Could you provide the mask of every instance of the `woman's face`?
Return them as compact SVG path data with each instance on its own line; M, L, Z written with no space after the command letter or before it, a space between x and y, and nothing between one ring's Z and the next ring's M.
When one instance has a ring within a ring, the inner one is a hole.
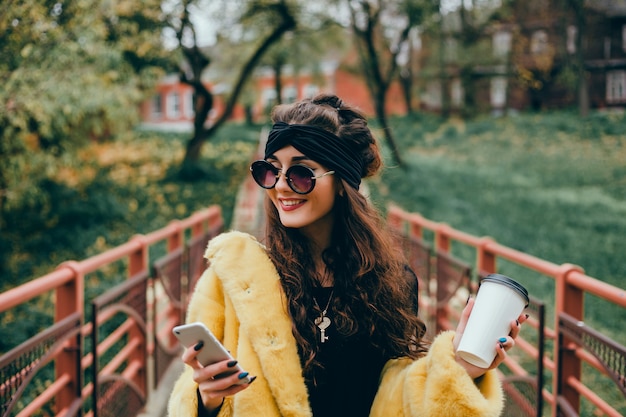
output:
M317 179L314 189L308 194L297 194L290 188L284 175L280 175L275 187L266 191L279 214L281 222L285 227L303 229L303 232L310 236L329 236L333 223L333 214L332 209L334 205L337 190L334 175L328 175ZM303 155L300 151L290 145L281 149L266 159L284 174L291 165L304 165L314 170L314 175L318 176L328 171L327 168Z

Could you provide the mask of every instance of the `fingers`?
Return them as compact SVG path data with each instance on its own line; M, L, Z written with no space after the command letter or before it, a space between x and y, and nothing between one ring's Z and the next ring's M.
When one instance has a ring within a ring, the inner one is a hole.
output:
M471 312L474 304L474 299L470 296L465 307L462 312L456 329L454 338L453 343L455 350L457 349L468 321Z
M470 295L467 302L465 307L462 312L459 323L457 327L457 331L463 332L464 331L470 316L475 300Z
M187 348L183 354L183 361L193 369L192 379L198 386L198 391L201 397L203 403L207 410L214 410L222 404L224 397L233 395L247 388L257 377L248 378L249 374L239 368L237 360L226 360L205 366L202 366L197 359L197 355L203 346L200 342L198 345ZM244 379L249 382L241 383Z
M519 334L521 328L521 324L525 322L528 318L528 314L523 314L518 317L518 319L512 322L511 323L511 330L509 334L514 340Z
M199 342L199 343L186 349L183 353L182 357L182 361L189 366L195 370L203 368L197 359L197 355L203 346L203 342Z
M498 342L496 348L496 356L493 361L489 368L490 369L494 369L498 367L506 358L506 349L512 347L514 344L514 340L507 338L501 338ZM502 342L503 339L506 342Z
M201 402L209 412L213 412L221 407L225 397L234 395L248 387L257 377L249 378L248 372L243 371L236 360L229 359L203 366L198 359L198 355L204 347L203 342L199 342L195 346L191 346L185 349L182 355L182 361L192 369L192 379L197 384Z
M237 361L234 360L217 363L198 370L194 370L193 379L198 385L198 389L203 403L207 409L213 410L218 407L223 401L224 397L231 396L247 388L256 378L256 376L249 379L246 384L241 381L248 377L248 372L242 371L236 367Z
M247 388L256 378L256 377L251 378L249 383L241 383L242 379L248 376L248 372L240 372L228 376L208 379L204 379L200 382L198 382L198 388L204 398L211 399L221 398L233 395Z

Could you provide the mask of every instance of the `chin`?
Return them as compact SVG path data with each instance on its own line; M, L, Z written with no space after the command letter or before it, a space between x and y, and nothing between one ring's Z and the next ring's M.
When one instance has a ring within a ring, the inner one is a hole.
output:
M280 219L281 223L284 227L298 229L306 226L311 223L305 219L300 218L300 216L286 215L280 215Z
M303 223L298 221L290 220L285 220L281 219L281 224L285 227L287 228L298 229L303 227L307 225Z

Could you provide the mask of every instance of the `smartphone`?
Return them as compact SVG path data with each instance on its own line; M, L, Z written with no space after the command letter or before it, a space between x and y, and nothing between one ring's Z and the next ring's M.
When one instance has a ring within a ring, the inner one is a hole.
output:
M235 360L232 356L207 327L201 321L188 324L180 325L173 328L173 333L179 340L183 346L188 347L193 346L202 341L204 345L197 355L198 361L204 366L225 360ZM242 372L244 370L237 364L227 373L221 374L216 377L222 377ZM250 383L250 376L238 381L238 384Z

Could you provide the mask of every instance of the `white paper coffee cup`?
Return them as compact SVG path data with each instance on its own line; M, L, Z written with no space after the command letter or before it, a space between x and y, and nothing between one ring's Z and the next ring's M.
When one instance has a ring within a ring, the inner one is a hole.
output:
M495 347L499 338L506 337L510 332L510 323L516 320L529 303L528 292L524 287L509 277L499 274L490 274L482 280L467 324L457 351L458 355L466 361L481 368L489 368L497 353Z

